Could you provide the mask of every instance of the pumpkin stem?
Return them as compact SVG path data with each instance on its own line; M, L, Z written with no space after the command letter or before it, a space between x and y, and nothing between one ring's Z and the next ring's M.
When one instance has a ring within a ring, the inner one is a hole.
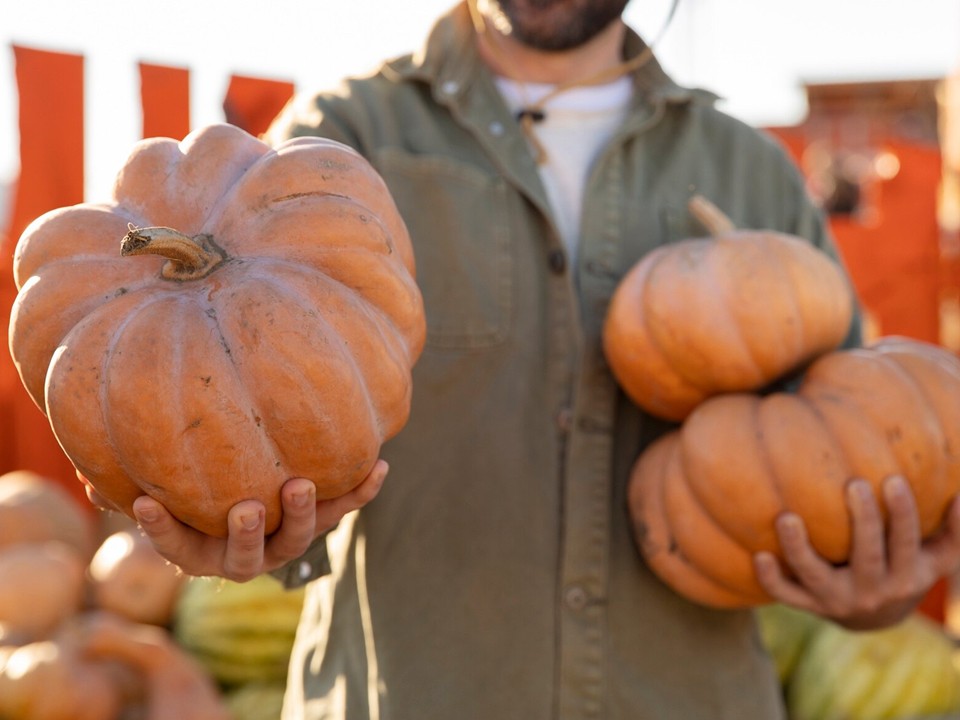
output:
M121 241L121 255L125 257L139 255L158 255L168 259L161 271L161 277L171 280L182 281L203 278L227 258L226 253L214 244L211 236L202 234L192 237L185 235L174 229L166 227L156 227L138 228L131 223L128 227L128 232Z
M693 195L688 202L688 209L691 213L708 231L714 238L729 233L737 229L729 217L725 214L714 204L701 195Z

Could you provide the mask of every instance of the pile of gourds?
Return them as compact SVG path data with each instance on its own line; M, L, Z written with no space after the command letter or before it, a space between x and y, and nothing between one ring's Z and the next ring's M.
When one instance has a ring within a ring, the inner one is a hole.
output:
M839 349L850 329L854 306L852 289L837 263L798 237L763 231L737 231L717 207L696 196L690 209L715 235L664 246L641 259L619 284L610 305L603 336L608 365L627 395L641 408L679 425L642 452L633 469L627 497L637 543L650 568L676 591L702 604L719 607L757 606L771 600L755 580L752 555L765 550L783 558L773 523L787 509L804 519L812 545L825 559L842 564L850 555L850 521L844 491L851 478L865 478L879 497L884 478L902 473L915 494L924 538L938 532L947 506L960 487L960 359L940 346L902 338L886 337L867 347Z
M206 578L188 578L160 557L142 534L123 516L112 514L113 526L107 532L58 484L32 472L18 471L0 475L0 718L7 720L244 720L275 720L279 716L289 657L303 599L302 591L289 591L266 575L244 585Z
M955 718L960 711L960 654L955 641L943 627L918 612L893 627L871 631L849 631L819 617L780 604L768 604L757 609L760 636L775 663L790 720L903 720Z

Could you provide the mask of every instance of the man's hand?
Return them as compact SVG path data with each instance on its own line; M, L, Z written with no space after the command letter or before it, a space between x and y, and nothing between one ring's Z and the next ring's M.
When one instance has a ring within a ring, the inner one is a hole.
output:
M852 629L870 629L891 625L906 616L939 578L952 574L960 568L960 498L955 498L947 510L942 530L932 538L922 541L915 499L903 477L888 477L883 486L883 497L888 514L888 524L885 529L880 508L869 483L863 480L852 480L847 489L847 498L852 524L852 547L849 562L839 568L820 557L811 546L802 520L790 512L777 519L777 531L787 564L793 576L789 578L771 553L758 553L754 560L759 583L775 600L821 615Z
M336 526L346 514L367 504L379 493L388 470L387 462L379 459L368 476L355 488L344 496L332 500L316 501L314 483L304 478L291 478L281 487L282 521L280 527L269 537L264 536L265 509L260 501L248 500L235 504L228 513L228 537L220 538L206 535L177 521L157 500L145 495L134 500L133 508L138 524L161 555L189 575L222 577L235 581L242 582L279 567L301 556L316 537ZM91 495L92 501L104 507L103 501Z

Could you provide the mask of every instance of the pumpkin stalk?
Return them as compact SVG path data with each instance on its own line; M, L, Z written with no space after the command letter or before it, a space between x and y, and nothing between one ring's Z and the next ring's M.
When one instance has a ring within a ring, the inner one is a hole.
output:
M121 241L121 255L125 257L140 255L158 255L168 259L161 271L161 277L171 280L189 280L203 278L226 259L226 254L212 242L212 237L203 234L191 237L169 227L152 227L140 228L128 223L128 232Z
M736 229L732 220L714 204L701 195L693 195L688 202L688 209L695 218L707 229L711 236L716 237L730 233Z

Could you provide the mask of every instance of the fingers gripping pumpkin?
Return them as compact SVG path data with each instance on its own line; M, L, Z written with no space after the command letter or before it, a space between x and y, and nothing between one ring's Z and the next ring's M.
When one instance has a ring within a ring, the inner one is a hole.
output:
M844 491L849 480L862 477L873 485L876 497L881 498L881 482L891 475L902 474L914 492L922 537L930 537L940 529L946 509L960 487L960 360L945 349L917 341L886 337L871 347L831 352L817 359L808 369L796 394L781 392L768 395L737 393L710 398L697 407L680 428L652 444L635 463L629 486L629 508L638 544L650 567L677 591L703 604L725 607L757 605L770 600L755 578L752 555L764 549L782 557L774 526L776 516L788 509L804 519L811 544L825 559L842 565L850 556L851 527Z
M410 371L422 348L425 326L408 233L382 180L358 154L341 144L317 138L299 138L273 149L234 126L212 124L182 140L154 139L139 142L117 176L110 205L84 204L52 211L28 226L16 247L14 273L19 290L10 324L10 350L27 391L46 414L62 448L98 492L130 515L132 501L144 492L160 500L183 522L211 534L224 535L226 510L241 499L256 498L266 502L268 532L279 522L279 486L292 475L312 478L321 499L342 495L360 482L375 463L381 444L406 423L411 395Z

